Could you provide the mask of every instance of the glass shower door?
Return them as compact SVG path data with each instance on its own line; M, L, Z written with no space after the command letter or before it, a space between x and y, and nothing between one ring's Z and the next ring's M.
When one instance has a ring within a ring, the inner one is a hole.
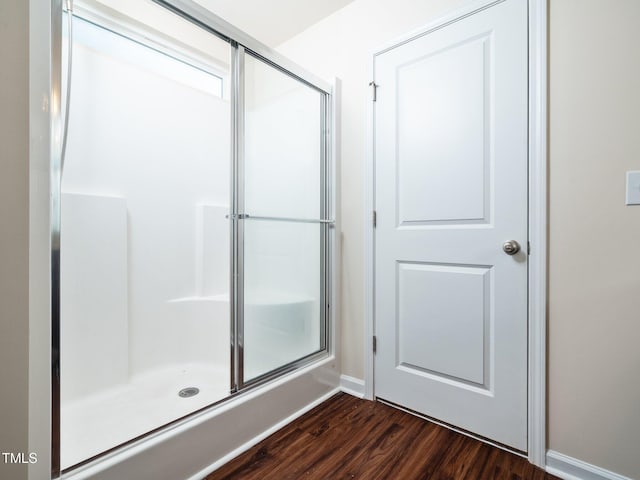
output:
M242 219L244 256L243 260L244 276L239 301L243 308L243 321L238 332L241 355L242 384L251 383L275 371L326 348L325 310L326 256L327 229L325 187L326 168L324 138L326 95L263 61L247 53L245 57L244 93L245 97L244 122L244 205Z
M60 186L60 405L60 465L65 470L229 396L230 381L229 310L229 226L225 216L229 213L230 185L230 58L235 49L230 43L147 0L111 1L96 2L95 10L77 10L73 22L73 67L68 146Z

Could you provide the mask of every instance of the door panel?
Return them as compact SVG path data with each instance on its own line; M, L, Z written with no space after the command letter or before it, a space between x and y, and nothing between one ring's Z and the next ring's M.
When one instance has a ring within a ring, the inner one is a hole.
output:
M375 390L376 396L523 451L527 449L527 256L524 250L510 257L501 250L504 242L512 239L527 247L527 2L507 0L391 49L375 57L374 72L379 94L374 104L377 226L376 230L376 331Z
M398 329L398 365L439 378L447 378L484 386L486 377L484 365L489 365L487 354L490 349L486 336L490 323L490 290L491 268L464 266L398 262L398 312L397 317Z
M401 225L418 224L487 222L489 179L489 108L491 102L487 75L490 69L490 37L484 35L413 60L397 67L397 155L399 187L399 219Z

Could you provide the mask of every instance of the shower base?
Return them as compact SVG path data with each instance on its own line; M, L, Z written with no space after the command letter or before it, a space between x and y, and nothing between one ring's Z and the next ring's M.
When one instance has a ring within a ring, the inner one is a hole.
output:
M130 382L89 396L66 402L61 410L61 464L63 469L70 467L121 444L224 398L229 395L229 369L203 364L184 364L179 366L164 368L133 377ZM178 394L181 390L194 387L200 390L197 394L185 397Z

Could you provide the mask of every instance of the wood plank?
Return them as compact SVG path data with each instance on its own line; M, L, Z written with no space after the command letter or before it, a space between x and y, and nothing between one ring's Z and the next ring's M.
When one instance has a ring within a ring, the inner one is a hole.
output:
M261 442L208 476L204 480L294 480L302 478L312 480L341 479L384 480L388 479L473 480L552 480L557 478L537 468L523 458L378 402L364 401L341 392Z

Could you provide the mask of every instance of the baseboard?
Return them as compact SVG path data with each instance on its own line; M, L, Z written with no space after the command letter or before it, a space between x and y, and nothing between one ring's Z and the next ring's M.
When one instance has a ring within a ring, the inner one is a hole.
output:
M359 398L363 398L365 393L365 384L364 380L355 378L347 375L340 375L340 390L343 392Z
M342 390L340 388L336 388L322 396L271 427L221 458L188 479L189 480L200 480L241 454L248 450L255 445L309 411L327 400Z
M631 478L615 473L579 460L548 449L546 456L546 471L565 480L632 480Z

